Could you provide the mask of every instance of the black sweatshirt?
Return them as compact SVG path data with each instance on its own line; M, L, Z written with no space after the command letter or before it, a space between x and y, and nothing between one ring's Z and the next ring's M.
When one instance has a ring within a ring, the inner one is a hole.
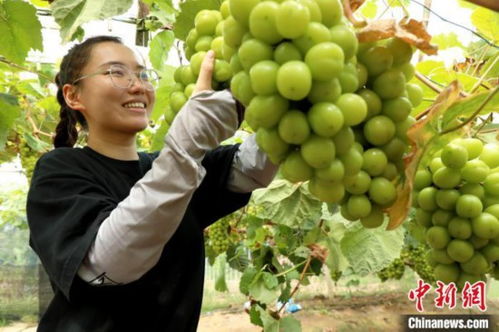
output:
M88 148L58 148L42 156L36 166L28 195L27 212L30 231L30 245L38 255L49 276L55 295L39 325L38 332L59 332L196 331L202 302L205 260L203 230L215 221L247 204L250 194L233 193L226 189L233 158L238 145L220 147L207 153L202 163L207 172L202 184L196 191L176 232L166 244L158 263L139 279L129 284L108 286L93 286L80 279L77 272L93 241L102 222L120 202L128 196L131 188L151 168L152 162L158 154L139 153L140 161L122 161L106 157Z

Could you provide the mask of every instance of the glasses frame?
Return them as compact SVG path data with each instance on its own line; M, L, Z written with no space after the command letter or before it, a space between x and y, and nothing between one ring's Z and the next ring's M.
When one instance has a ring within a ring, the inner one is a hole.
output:
M127 89L131 87L134 83L136 79L140 82L145 89L149 91L153 91L158 87L154 85L158 85L161 78L157 72L153 69L149 69L145 68L137 72L135 72L123 65L116 64L112 64L106 69L102 69L92 73L84 75L78 78L72 82L73 85L82 80L86 78L92 77L98 75L105 74L109 75L111 81L114 87L121 89ZM117 84L114 80L112 74L114 68L119 68L120 70L124 70L128 73L129 81L128 86L124 87ZM157 78L154 81L157 83L151 83L151 81L144 81L141 77L143 72L154 73ZM129 78L134 77L133 80Z

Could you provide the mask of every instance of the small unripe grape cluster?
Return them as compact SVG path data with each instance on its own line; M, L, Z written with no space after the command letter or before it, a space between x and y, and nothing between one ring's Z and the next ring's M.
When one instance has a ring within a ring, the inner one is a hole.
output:
M24 170L26 176L28 180L31 180L35 166L37 161L40 156L40 154L28 146L27 142L23 139L19 145L19 155L21 160L21 164Z
M426 229L426 242L432 249L428 257L429 262L434 265L435 277L445 283L454 282L461 288L467 280L471 283L480 280L485 280L487 272L497 276L499 261L499 144L495 143L484 144L477 138L460 138L452 141L432 156L427 166L418 170L415 175L414 184L415 193L413 202L416 207L415 221Z
M434 284L435 280L433 272L433 267L427 262L426 255L427 250L426 246L421 245L417 247L407 246L401 249L400 257L395 259L389 266L379 271L377 275L383 282L390 279L394 279L398 280L401 279L405 271L406 266L407 266L417 273L421 279L430 284Z
M213 250L216 255L226 252L229 247L231 242L229 233L230 227L230 219L226 217L219 220L213 224L208 228L208 240L209 238L208 244Z

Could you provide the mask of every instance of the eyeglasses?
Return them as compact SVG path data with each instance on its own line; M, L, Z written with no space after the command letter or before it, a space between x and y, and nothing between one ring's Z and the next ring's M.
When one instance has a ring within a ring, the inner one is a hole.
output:
M151 69L143 69L138 72L131 71L128 67L114 64L107 69L100 70L94 73L84 75L72 82L75 84L82 79L102 74L109 75L112 83L116 88L125 89L130 88L133 84L136 78L140 80L145 89L149 91L154 91L157 87L159 83L160 78L157 72Z

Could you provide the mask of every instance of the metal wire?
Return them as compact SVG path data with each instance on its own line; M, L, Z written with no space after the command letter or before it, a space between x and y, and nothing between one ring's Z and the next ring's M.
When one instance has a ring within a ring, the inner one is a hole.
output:
M435 12L430 8L423 4L415 0L408 0L421 6L428 11L442 20L446 22L461 28L470 32L484 41L491 46L495 48L499 48L499 45L497 45L493 43L486 38L484 37L480 34L460 24L454 22L443 17Z

